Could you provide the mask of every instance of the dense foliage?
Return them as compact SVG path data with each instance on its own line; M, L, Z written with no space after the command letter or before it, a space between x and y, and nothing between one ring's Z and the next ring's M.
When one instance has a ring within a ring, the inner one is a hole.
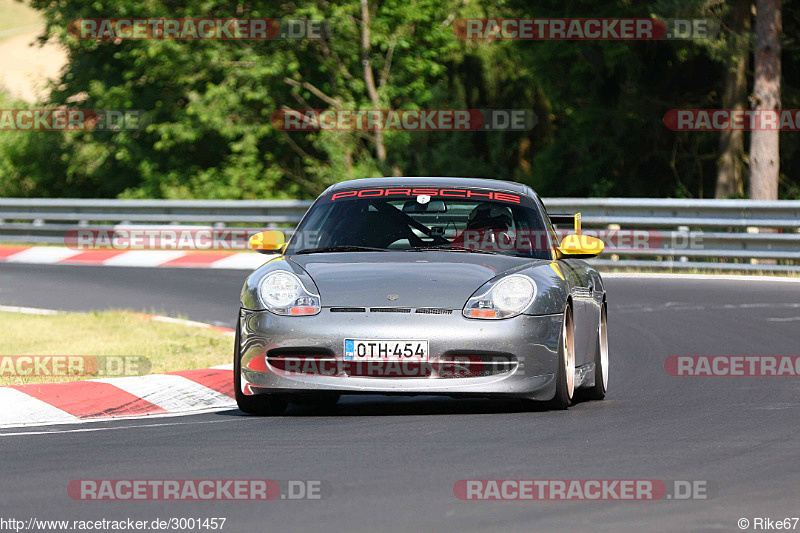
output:
M366 50L362 45L362 3L358 0L297 0L293 2L194 0L187 5L173 0L31 0L46 15L46 38L61 40L69 49L69 64L46 104L95 109L147 109L152 122L144 132L0 132L0 196L171 198L286 198L315 196L331 183L344 179L382 175L440 175L485 176L526 182L547 196L714 196L719 133L676 133L663 126L663 115L672 108L718 108L732 54L725 46L727 3L696 0L536 0L367 0L370 32ZM704 41L465 41L454 36L453 21L462 17L708 17L724 22L721 37ZM282 132L270 124L271 113L283 107L317 109L336 107L367 109L422 108L533 109L539 118L535 128L522 132L386 132L380 140L371 132ZM256 41L78 40L67 35L66 25L72 19L101 17L261 17L324 20L330 31L325 39ZM781 197L800 197L800 132L781 135ZM797 43L788 41L783 50L783 108L800 108L800 54ZM784 35L796 35L800 29L800 7L784 4ZM364 59L375 78L375 95L365 80ZM19 105L5 100L0 107Z

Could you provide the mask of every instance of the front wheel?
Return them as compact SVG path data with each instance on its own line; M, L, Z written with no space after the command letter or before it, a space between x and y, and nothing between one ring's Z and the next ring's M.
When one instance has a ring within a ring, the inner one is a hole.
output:
M234 389L236 402L240 410L246 413L264 416L274 416L282 414L286 410L288 403L284 398L276 395L246 395L242 393L241 372L240 331L240 324L237 323L234 351Z
M594 386L586 390L586 398L592 400L602 400L606 395L608 380L609 354L607 331L607 305L603 303L598 327L597 346L595 360L595 371Z
M567 304L562 322L561 334L559 342L558 361L556 376L556 391L555 396L548 406L553 409L565 410L571 405L575 390L575 362L574 339L574 326L571 306Z

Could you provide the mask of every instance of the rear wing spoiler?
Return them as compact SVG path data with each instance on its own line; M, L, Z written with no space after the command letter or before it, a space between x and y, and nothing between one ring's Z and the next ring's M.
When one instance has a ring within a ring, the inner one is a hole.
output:
M579 235L581 232L581 212L574 214L550 214L549 217L551 221L554 225L566 225L570 224L574 225L575 234Z

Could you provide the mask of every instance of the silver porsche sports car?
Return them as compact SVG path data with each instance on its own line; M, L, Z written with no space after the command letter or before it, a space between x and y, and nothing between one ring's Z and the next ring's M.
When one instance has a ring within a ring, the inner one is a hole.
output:
M607 392L608 368L606 292L600 274L581 259L597 255L603 248L602 241L580 234L580 215L548 215L538 195L526 185L488 179L414 177L361 179L339 183L326 190L313 204L287 242L282 231L267 231L251 237L251 248L275 256L248 276L242 291L234 358L234 386L239 409L254 414L280 414L289 402L334 404L342 394L443 395L454 397L501 397L548 402L552 408L567 409L576 396L601 400ZM553 224L574 223L574 233L560 239Z

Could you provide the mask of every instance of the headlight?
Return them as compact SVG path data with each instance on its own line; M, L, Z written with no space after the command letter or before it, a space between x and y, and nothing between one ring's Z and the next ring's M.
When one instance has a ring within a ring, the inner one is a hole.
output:
M463 310L463 315L468 318L495 319L509 318L519 315L527 309L535 298L537 291L536 283L529 277L519 274L515 274L503 278L486 291L479 290L480 294L472 297L468 300Z
M313 315L320 312L320 300L319 295L308 291L297 276L287 271L276 271L264 276L259 285L259 294L263 303L268 310L276 314L297 316L304 315Z

